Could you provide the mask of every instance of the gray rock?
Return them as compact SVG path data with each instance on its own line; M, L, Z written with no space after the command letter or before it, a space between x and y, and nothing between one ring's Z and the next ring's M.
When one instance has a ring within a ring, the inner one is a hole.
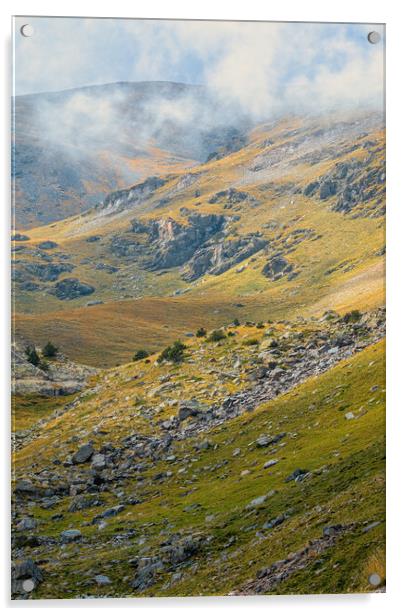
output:
M143 590L149 587L154 583L155 579L155 574L159 571L163 570L164 566L162 560L156 557L151 557L147 558L145 557L139 559L137 572L131 584L132 588L136 590Z
M296 481L302 481L304 478L309 472L309 471L296 468L285 480L285 482Z
M38 248L43 250L47 250L52 249L57 247L59 245L55 242L50 240L45 240L38 244Z
M69 529L62 532L60 536L63 543L69 543L75 541L76 541L82 537L82 534L80 530L76 529Z
M17 562L12 566L11 577L11 590L13 595L24 594L33 590L43 581L44 577L43 572L31 558L26 560Z
M39 488L33 485L31 481L30 480L22 479L16 483L15 489L15 493L28 496L37 496L40 492Z
M16 233L11 236L11 240L14 241L27 241L30 239L27 235L19 233Z
M187 560L199 551L200 545L200 541L195 539L191 535L183 539L179 542L171 547L169 554L169 559L170 563L174 566Z
M264 465L263 468L266 469L270 468L275 465L280 461L276 459L271 459L264 463Z
M32 518L23 518L17 525L16 527L18 531L22 531L31 530L35 529L37 525L36 521Z
M178 417L179 421L183 421L189 417L198 415L202 408L202 406L197 400L193 399L191 400L184 400L179 402Z
M56 283L54 287L48 293L54 294L58 299L63 300L71 300L79 297L84 296L91 294L95 291L95 288L91 285L82 282L76 278L64 278Z
M323 536L326 537L330 537L335 535L339 533L342 529L343 528L341 524L337 524L335 525L327 526L323 528Z
M265 447L269 446L278 442L286 436L286 433L283 432L278 434L274 436L265 435L261 435L256 441L257 448L258 447Z
M103 502L98 496L94 495L81 495L74 498L71 503L68 510L70 512L74 512L79 511L98 506L102 506Z
M109 577L105 575L97 575L94 577L94 581L99 585L107 585L111 584L111 581Z
M105 455L97 453L98 454L93 455L91 463L91 467L96 470L102 470L105 468L106 464L106 460Z
M80 464L84 463L88 461L92 458L94 451L93 447L89 442L88 444L82 445L78 450L72 457L72 460L73 464Z
M261 496L256 498L246 505L246 509L254 509L259 507L265 503L268 497L268 495L263 495Z

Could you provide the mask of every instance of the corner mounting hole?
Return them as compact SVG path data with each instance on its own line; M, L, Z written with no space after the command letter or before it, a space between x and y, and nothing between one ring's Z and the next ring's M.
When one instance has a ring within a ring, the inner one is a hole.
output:
M20 29L21 35L25 37L31 37L34 33L34 29L32 25L28 24L24 24Z
M380 41L381 37L378 31L370 31L367 37L368 41L372 44L376 44Z
M30 592L35 588L35 584L33 580L31 579L25 579L22 584L23 590L26 592Z
M370 585L376 587L380 585L381 581L381 577L376 573L372 573L369 577L369 581Z

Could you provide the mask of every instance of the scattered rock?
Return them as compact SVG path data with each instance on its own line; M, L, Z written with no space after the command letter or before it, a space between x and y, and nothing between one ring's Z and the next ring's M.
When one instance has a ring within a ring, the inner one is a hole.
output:
M16 563L12 566L11 581L11 586L12 594L24 594L33 590L43 581L44 577L43 572L32 559L28 559ZM25 580L29 584L24 584Z
M94 581L99 585L107 585L111 584L111 581L109 577L105 575L97 575L94 577Z
M299 469L301 468L296 468L285 480L285 482L295 481L299 482L302 481L309 472L310 471Z
M27 235L19 233L16 233L11 236L11 240L14 241L27 241L30 239Z
M73 542L79 540L82 536L82 534L80 530L76 529L69 529L62 532L60 536L63 543L68 543Z
M80 281L76 278L66 278L57 282L53 288L49 290L49 293L54 294L58 299L63 300L70 300L75 299L79 297L88 295L93 293L96 289L91 285L87 284Z
M275 465L280 461L276 459L270 459L272 460L269 460L264 464L263 468L266 469L270 468Z
M80 464L84 463L88 461L93 457L94 451L93 447L89 442L88 444L82 445L78 450L72 457L72 460L73 464Z
M36 521L32 518L23 518L17 525L16 527L18 531L22 531L31 530L35 529L37 525Z
M38 248L43 250L47 250L52 249L57 247L59 245L55 242L50 240L45 240L38 244Z

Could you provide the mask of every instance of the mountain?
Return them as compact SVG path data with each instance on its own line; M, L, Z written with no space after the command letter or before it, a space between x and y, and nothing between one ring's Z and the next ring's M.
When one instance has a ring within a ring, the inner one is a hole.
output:
M251 125L238 115L211 132L203 115L195 131L164 130L156 135L158 150L147 173L105 191L100 199L56 220L50 206L48 224L17 225L12 236L14 327L19 368L15 373L12 535L12 593L14 598L174 596L368 592L385 587L385 442L384 306L385 226L385 143L383 117L371 111L342 112L318 116L287 116ZM129 108L141 108L137 98L146 95L146 108L161 85L117 85L90 91L102 100L123 86L135 97ZM59 376L71 370L80 380L76 393L68 389L65 396L46 395ZM176 167L160 165L160 150L181 158ZM22 345L37 348L39 367L30 366ZM61 350L45 361L42 348L50 340ZM178 83L163 89L177 102ZM146 148L153 125L143 119ZM80 182L87 179L87 167L78 164ZM197 106L191 94L194 113L209 105ZM30 388L32 373L41 385ZM130 112L120 109L125 125ZM33 580L30 592L24 587L26 579ZM370 582L373 572L378 575L379 584Z
M68 356L77 361L102 367L128 361L137 346L153 351L200 326L215 327L237 319L261 320L320 314L328 308L343 310L374 308L383 304L384 240L384 135L381 119L375 114L364 113L320 118L287 118L253 128L244 147L179 173L152 176L128 188L110 193L100 204L86 213L21 233L13 243L13 271L16 299L16 329L24 339L45 344L49 335L58 339Z
M237 115L233 126L234 110L211 97L203 87L171 82L122 82L111 84L84 87L60 92L18 96L13 99L13 137L12 164L16 206L14 214L16 226L24 229L62 219L81 212L98 203L112 190L118 189L155 173L183 170L222 148L234 148L243 143L242 128L244 120Z

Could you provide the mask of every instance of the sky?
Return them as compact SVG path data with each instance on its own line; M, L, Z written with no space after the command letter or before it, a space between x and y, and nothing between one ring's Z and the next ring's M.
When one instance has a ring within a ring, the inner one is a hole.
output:
M342 106L383 108L383 60L385 31L382 25L248 22L190 21L21 17L15 19L14 54L14 91L16 95L73 88L86 85L125 81L164 80L204 85L229 101L239 103L249 114L268 115L280 107L294 111L314 110ZM381 42L374 46L367 41L367 35L372 29L381 33ZM29 39L20 35L20 27L27 22L33 26L34 33Z

